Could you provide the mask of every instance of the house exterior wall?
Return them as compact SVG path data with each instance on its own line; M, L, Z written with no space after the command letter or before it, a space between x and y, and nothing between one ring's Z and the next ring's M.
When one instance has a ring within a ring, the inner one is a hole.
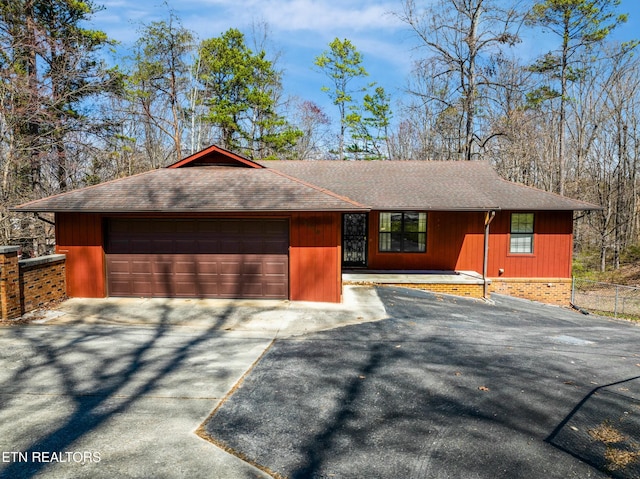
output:
M484 234L483 224L484 212L429 212L427 220L427 240L426 253L400 253L396 252L382 253L378 251L379 233L379 212L375 211L371 213L369 225L368 268L374 270L467 270L482 271L483 234Z
M287 214L241 214L187 215L183 217L224 218L289 218L289 299L294 300L340 302L342 285L341 274L341 213L302 212ZM56 248L58 253L64 253L67 257L67 293L69 297L107 297L104 239L105 238L104 223L107 215L75 213L58 213L56 217ZM144 218L167 218L167 215L144 215ZM135 215L117 215L124 217L135 217Z
M548 211L534 212L534 254L513 254L509 253L511 211L499 211L490 225L488 270L487 275L491 282L489 292L503 294L558 305L568 305L571 297L571 269L573 238L573 217L571 211ZM428 270L483 271L484 231L484 212L429 212L427 223L427 253L378 253L378 234L379 212L372 212L369 225L369 270ZM458 286L429 284L420 287L438 292L475 297L482 297L482 286L474 286L467 290Z
M290 259L290 300L337 302L341 301L342 282L341 273L341 213L296 213L291 216Z
M572 279L568 278L492 278L490 286L490 293L496 293L562 306L568 306L571 300Z
M104 237L102 215L87 213L58 213L55 218L56 228L56 253L66 254L66 273L67 295L71 297L101 298L106 297L106 288L105 284L106 275L104 257Z
M490 227L488 276L492 278L571 278L573 242L573 213L568 211L534 212L534 254L509 254L511 211L503 211L497 213Z
M369 224L368 268L374 270L469 270L481 273L483 269L484 233L484 212L429 212L427 223L427 251L423 253L379 253L378 245L379 212L372 212ZM499 211L490 225L488 276L492 278L571 278L572 240L572 211L534 212L534 254L509 254L511 211Z

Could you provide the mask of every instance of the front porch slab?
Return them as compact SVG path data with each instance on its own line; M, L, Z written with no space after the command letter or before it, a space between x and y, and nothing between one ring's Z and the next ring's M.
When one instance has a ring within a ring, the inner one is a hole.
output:
M369 284L392 285L421 289L436 292L476 298L482 298L484 291L484 281L481 274L474 271L449 271L427 270L408 271L394 270L344 270L342 276L343 284Z

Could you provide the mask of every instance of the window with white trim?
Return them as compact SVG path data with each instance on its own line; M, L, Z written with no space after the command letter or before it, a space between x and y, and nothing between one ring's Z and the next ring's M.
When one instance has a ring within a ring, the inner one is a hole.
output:
M511 213L510 240L510 253L517 254L533 254L534 227L534 213Z

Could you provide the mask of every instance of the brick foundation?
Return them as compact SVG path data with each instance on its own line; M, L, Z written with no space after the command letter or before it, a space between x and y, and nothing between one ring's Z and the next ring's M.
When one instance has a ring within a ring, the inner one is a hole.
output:
M483 298L483 284L456 284L436 283L432 284L426 283L412 283L410 284L393 284L402 287L418 289L434 292L474 298Z
M66 297L65 266L65 255L53 255L18 261L18 247L12 246L0 247L0 286L1 320L8 320L18 318L24 314Z
M545 303L563 306L569 306L571 299L571 294L572 280L569 278L491 278L491 283L489 287L490 293L497 293Z

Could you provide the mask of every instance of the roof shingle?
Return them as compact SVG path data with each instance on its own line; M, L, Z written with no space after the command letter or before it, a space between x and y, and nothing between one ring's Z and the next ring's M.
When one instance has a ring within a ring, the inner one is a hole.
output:
M17 211L60 212L64 211L118 213L171 212L269 212L314 211L421 210L450 211L524 210L594 210L598 206L507 181L500 178L488 162L412 161L274 161L259 162L264 168L255 168L224 166L195 166L155 170L38 200L13 208Z
M339 211L367 210L367 208L298 180L292 179L265 168L260 169L236 167L191 167L178 169L160 169L41 199L13 208L18 211L59 212L69 211L84 212L228 212Z
M432 210L445 211L502 209L507 210L597 210L598 206L511 182L502 179L487 161L289 161L275 160L260 162L263 166L280 171L288 175L307 181L377 210L403 209L408 210Z

